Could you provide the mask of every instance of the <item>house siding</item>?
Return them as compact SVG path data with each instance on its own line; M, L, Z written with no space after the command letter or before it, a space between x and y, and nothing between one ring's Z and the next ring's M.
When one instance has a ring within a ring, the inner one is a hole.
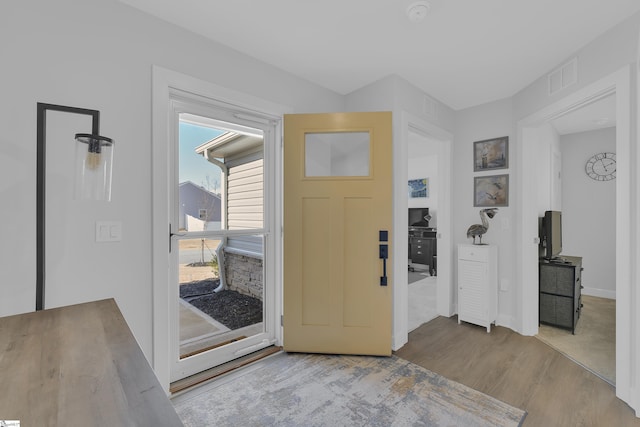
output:
M263 159L258 159L253 161L229 168L228 177L228 205L227 210L228 228L231 230L238 229L263 228L264 206L264 196Z

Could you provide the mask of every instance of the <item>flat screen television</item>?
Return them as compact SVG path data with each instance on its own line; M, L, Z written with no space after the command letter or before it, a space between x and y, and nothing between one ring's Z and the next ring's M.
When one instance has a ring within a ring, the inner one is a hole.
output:
M429 208L409 208L408 215L408 225L411 227L429 227L429 218L430 220L429 212Z
M562 215L560 211L546 211L541 224L541 242L544 249L544 258L550 260L557 258L562 251Z

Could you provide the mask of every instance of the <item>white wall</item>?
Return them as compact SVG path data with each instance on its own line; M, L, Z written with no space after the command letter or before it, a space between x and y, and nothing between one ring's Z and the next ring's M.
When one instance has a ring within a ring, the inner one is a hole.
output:
M562 175L560 170L554 170L553 164L560 169L562 163L553 163L554 153L559 153L559 136L551 124L547 123L534 130L536 134L535 142L536 146L535 148L537 156L535 160L536 164L538 184L537 188L538 210L538 217L542 218L546 210L561 210L561 179Z
M408 161L408 180L417 179L428 178L428 198L409 198L408 203L408 208L421 207L427 207L432 218L429 222L429 227L437 227L438 213L438 143L414 132L409 132Z
M453 240L454 245L472 242L465 236L469 225L480 223L479 211L483 208L474 207L473 193L474 177L501 174L509 174L509 207L499 207L496 216L489 221L489 229L483 238L483 243L498 245L498 275L500 283L500 289L498 301L498 322L503 325L512 326L513 317L517 314L514 310L515 298L514 290L515 264L515 232L513 228L516 223L514 204L515 175L512 170L515 159L511 148L514 144L513 131L512 104L510 98L459 111L456 116L456 130L453 154ZM473 142L504 136L509 136L509 168L482 172L474 172L473 161Z
M598 182L588 177L585 172L585 163L594 154L604 152L615 152L615 127L600 130L563 135L559 138L562 155L563 233L563 248L562 255L582 256L584 270L582 274L583 294L615 298L616 272L616 243L615 238L616 216L616 181Z
M0 249L0 316L32 311L35 307L36 107L38 101L101 110L101 132L115 141L112 203L84 205L82 222L72 222L65 216L52 218L63 233L64 250L56 254L56 267L66 272L69 287L77 290L62 296L68 302L114 297L147 357L151 356L152 342L151 223L151 68L155 64L289 107L298 112L339 111L344 109L343 97L189 32L146 15L115 0L27 0L3 4L0 16L0 52L2 59L2 102L0 106L0 218L2 238ZM123 236L119 243L98 244L93 241L94 225L96 220L117 220L122 222ZM72 204L60 186L52 186L47 195L70 211ZM72 171L63 171L62 180L71 180ZM87 129L67 129L72 133Z
M435 100L399 76L392 75L381 79L351 93L346 96L346 107L348 111L392 111L396 112L404 111L443 129L452 132L455 126L455 112L449 107ZM426 100L431 100L434 104L432 109L426 110Z
M545 107L554 103L601 78L618 70L624 66L635 62L637 53L638 31L640 27L640 13L637 13L592 41L586 40L583 48L561 60L548 71L550 72L574 57L578 58L578 83L559 91L550 97L546 73L513 96L514 108L514 119L519 120Z
M546 123L536 128L531 128L527 129L527 140L535 144L535 165L537 185L536 204L538 223L539 228L546 210L561 210L561 163L553 161L554 156L559 156L560 149L559 142L559 136L554 127L550 123ZM539 256L544 256L544 248L539 245Z

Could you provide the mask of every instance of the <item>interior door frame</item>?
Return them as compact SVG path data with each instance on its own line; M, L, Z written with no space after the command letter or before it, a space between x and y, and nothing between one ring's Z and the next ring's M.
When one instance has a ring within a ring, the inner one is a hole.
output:
M439 147L438 154L438 226L437 234L438 256L437 309L438 315L449 317L455 313L454 289L452 275L451 179L452 163L451 149L453 141L453 134L406 111L394 115L394 177L393 215L394 220L394 267L393 340L393 350L398 350L408 342L408 283L407 256L402 256L408 245L408 234L399 231L408 229L407 207L408 203L407 185L408 177L407 167L409 132L412 131L428 137L438 142Z
M639 165L638 152L632 153L631 140L631 70L628 65L619 70L591 84L519 121L517 125L517 177L518 187L516 203L520 211L520 221L516 237L520 255L517 264L518 279L521 284L517 310L521 315L519 332L524 335L536 335L538 331L538 276L537 211L534 198L528 198L526 194L537 194L534 162L527 161L532 155L532 129L604 97L616 93L616 147L617 157L616 214L616 395L636 410L640 409L640 398L638 386L640 379L637 362L640 351L640 332L630 316L640 304L640 292L632 292L637 286L637 277L634 273L631 262L631 254L638 254L638 238L632 239L630 230L639 230L638 218L633 221L631 215L632 201L638 202L638 195L632 192L632 165ZM636 213L639 206L633 206Z
M169 212L171 208L168 188L171 184L171 172L168 167L172 155L169 135L172 112L170 106L171 92L176 90L193 96L194 100L201 97L235 107L240 111L249 111L253 114L263 116L267 120L276 120L274 140L279 142L269 149L265 148L265 169L270 168L274 171L271 196L265 200L265 219L270 217L271 241L272 247L269 251L274 255L267 259L268 266L265 266L265 280L274 283L274 329L276 344L282 342L282 331L277 320L282 310L282 277L281 259L282 249L281 231L282 227L282 161L281 148L283 115L291 112L291 108L154 65L152 71L152 230L152 283L153 295L153 353L151 363L155 373L166 393L169 394L171 357L171 342L170 333L171 321L169 283L170 278L168 249L170 242L168 225L170 221ZM244 117L238 113L238 118Z

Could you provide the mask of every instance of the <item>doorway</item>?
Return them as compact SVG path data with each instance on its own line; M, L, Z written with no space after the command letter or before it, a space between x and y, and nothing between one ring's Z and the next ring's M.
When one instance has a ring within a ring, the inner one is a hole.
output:
M521 333L525 335L536 335L538 331L538 242L537 237L538 219L538 210L534 199L521 196L525 194L538 194L539 189L534 162L527 161L536 157L537 128L556 118L615 93L616 97L616 136L617 170L615 211L616 209L616 287L616 396L631 405L631 375L635 370L635 361L632 356L630 338L636 334L631 321L631 307L635 305L631 298L631 268L630 251L632 242L628 230L633 229L630 214L631 199L630 86L630 68L626 67L594 83L520 121L518 125L519 140L519 198L518 203L521 207L521 222L517 238L521 249L519 263L519 278L523 284L519 302L522 315Z
M541 201L540 211L551 209L561 212L562 247L559 258L575 256L581 259L580 280L581 284L580 313L575 331L544 324L540 325L537 337L585 367L611 384L615 386L615 348L616 250L615 243L616 215L616 184L615 175L615 163L611 158L600 162L604 167L595 171L608 172L601 178L589 169L589 159L616 152L616 127L615 94L611 94L579 109L555 119L544 125L555 136L551 157L551 200Z
M165 69L153 67L153 208L152 225L154 370L164 388L169 391L171 383L273 345L279 340L280 331L277 313L281 312L281 293L276 284L281 273L277 262L281 248L279 234L281 213L278 188L281 182L278 151L281 132L281 117L287 110L274 104ZM207 300L229 292L241 294L242 301L251 300L253 318L242 324L234 323L244 317L209 311ZM204 171L192 176L193 165L180 165L180 157L199 162ZM197 130L202 136L192 140L181 134L181 126Z
M437 241L439 180L438 165L438 141L410 129L408 144L408 160L407 169L409 186L408 191L408 230L409 235L408 256L408 332L413 330L437 316L437 264L438 254Z
M437 152L437 229L435 235L437 240L436 297L436 315L451 317L455 312L455 294L452 279L452 257L451 186L451 175L452 165L451 154L452 134L407 112L401 112L399 118L398 133L394 136L400 143L394 144L394 187L395 191L394 202L394 223L397 230L408 230L408 211L409 201L407 189L408 175L409 143L411 133L434 142L434 147ZM396 233L394 240L399 255L394 262L396 285L394 296L394 349L400 349L408 340L409 282L407 265L409 240L408 233Z

